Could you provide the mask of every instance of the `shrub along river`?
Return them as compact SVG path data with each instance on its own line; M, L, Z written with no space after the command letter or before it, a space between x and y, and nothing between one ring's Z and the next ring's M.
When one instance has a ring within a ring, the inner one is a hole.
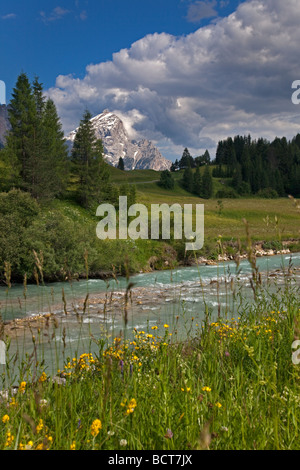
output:
M150 330L152 326L158 326L158 332L164 332L164 325L168 324L174 338L183 338L196 335L206 314L212 319L237 317L244 314L255 298L255 283L253 284L253 269L248 260L242 260L238 265L232 261L219 263L215 265L201 265L134 275L128 279L122 277L106 281L93 279L42 285L14 285L10 289L0 287L0 308L6 331L10 338L9 354L14 354L17 350L22 356L35 350L36 357L40 360L44 359L51 369L61 366L66 357L88 352L97 351L97 339L102 338L112 339L121 334L129 339L134 328L145 331ZM262 305L266 305L273 295L289 285L300 288L300 253L258 257L256 263L258 273L259 288L256 294ZM42 329L39 320L42 314L44 323ZM29 327L25 327L26 320L30 318Z

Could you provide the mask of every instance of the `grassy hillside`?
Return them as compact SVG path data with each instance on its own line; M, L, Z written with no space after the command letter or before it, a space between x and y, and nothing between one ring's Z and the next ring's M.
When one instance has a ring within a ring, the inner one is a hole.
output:
M137 202L147 205L166 203L170 205L175 203L184 204L204 204L205 210L205 236L207 240L214 239L220 235L226 240L246 239L244 219L248 221L253 240L264 240L268 241L282 239L300 238L300 214L289 198L268 199L255 197L219 200L214 198L207 200L201 199L190 194L181 187L180 183L182 172L176 172L172 174L175 181L175 187L171 190L160 187L157 183L161 174L152 170L137 170L130 172L124 172L115 168L111 168L112 181L118 184L123 183L125 179L128 183L135 184L137 189ZM214 195L226 183L225 179L213 178Z

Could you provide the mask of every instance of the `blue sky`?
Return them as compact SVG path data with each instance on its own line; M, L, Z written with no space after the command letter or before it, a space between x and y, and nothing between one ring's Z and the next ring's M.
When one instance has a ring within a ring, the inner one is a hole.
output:
M38 75L46 88L54 86L56 77L61 74L71 74L82 79L88 64L110 60L113 53L128 47L137 40L148 34L165 32L176 36L188 34L219 15L226 15L235 9L239 1L221 2L208 2L205 7L203 2L194 2L187 0L68 0L43 1L33 0L25 2L21 0L10 0L10 2L2 2L0 9L0 30L1 48L0 79L5 81L7 88L7 101L18 75L23 70L31 78ZM206 18L205 14L214 16Z
M19 73L24 70L32 81L36 74L43 84L45 91L55 102L66 134L77 126L84 110L89 109L94 116L107 108L121 117L131 137L136 139L148 138L156 144L164 156L173 160L181 156L184 147L188 147L192 155L196 156L208 149L213 156L218 141L229 136L251 134L254 138L263 137L271 140L277 136L291 138L300 131L299 108L291 103L291 82L300 79L299 45L300 41L300 17L299 0L123 0L81 0L29 1L11 0L0 5L0 39L1 45L0 80L5 80L8 100Z

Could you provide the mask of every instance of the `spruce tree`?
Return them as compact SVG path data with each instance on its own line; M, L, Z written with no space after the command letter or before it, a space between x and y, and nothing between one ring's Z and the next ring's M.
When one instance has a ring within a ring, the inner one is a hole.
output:
M92 116L89 111L85 111L74 140L72 154L73 170L78 179L78 185L77 194L79 203L86 208L90 207L95 204L98 204L106 198L105 194L110 175L108 167L103 158L103 148L101 140L97 139L91 122Z
M159 185L164 188L167 189L173 189L174 187L174 180L172 176L171 171L167 170L163 170L161 173L160 178Z
M124 161L122 157L120 157L119 160L117 168L123 171L124 171L125 167L124 166Z
M32 85L33 95L35 101L36 111L38 117L42 117L43 112L45 108L45 105L46 99L43 93L43 86L39 81L38 77L35 77L34 81Z
M189 163L188 166L185 168L182 180L182 185L185 190L192 193L194 184L193 172Z
M42 162L41 163L42 173L40 176L40 183L39 192L42 197L47 199L52 198L63 193L67 185L69 172L68 155L68 149L65 140L60 120L53 100L48 99L45 104L42 116L41 127L43 133L42 138L42 152L40 156Z
M232 180L232 185L234 189L238 192L239 192L242 182L243 181L242 176L241 165L239 164L237 164L234 170Z
M203 198L208 199L212 197L213 191L213 184L212 177L209 166L206 166L203 174L202 181L202 187L201 194Z
M179 162L179 168L182 169L187 168L189 165L192 169L195 166L193 157L190 154L189 150L186 147L183 152L183 154Z
M12 183L17 187L29 192L35 199L40 200L52 198L59 194L64 187L67 175L66 169L67 149L54 103L50 100L46 101L41 84L36 77L31 87L26 74L22 73L17 80L9 107L9 118L11 126L5 150L5 157L10 162L10 166L15 168Z
M18 163L17 175L17 184L20 184L22 188L28 190L32 182L32 176L31 172L36 120L36 107L30 83L26 74L21 72L12 93L12 97L8 109L8 113L11 129L8 135L6 144L7 152L11 158L15 158Z
M201 197L202 183L202 181L199 166L197 166L194 174L193 189L193 193L198 196Z

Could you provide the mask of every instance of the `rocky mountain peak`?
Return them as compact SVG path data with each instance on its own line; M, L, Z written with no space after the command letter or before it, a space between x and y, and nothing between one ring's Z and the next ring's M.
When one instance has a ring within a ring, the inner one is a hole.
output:
M95 132L96 137L102 140L104 150L104 154L107 162L113 166L117 166L121 156L124 161L125 170L142 169L151 169L159 171L171 168L171 162L162 156L158 149L149 141L144 139L139 142L130 139L122 121L117 115L106 109L100 114L95 116L91 119ZM72 144L74 140L77 130L77 128L67 136L67 140Z

